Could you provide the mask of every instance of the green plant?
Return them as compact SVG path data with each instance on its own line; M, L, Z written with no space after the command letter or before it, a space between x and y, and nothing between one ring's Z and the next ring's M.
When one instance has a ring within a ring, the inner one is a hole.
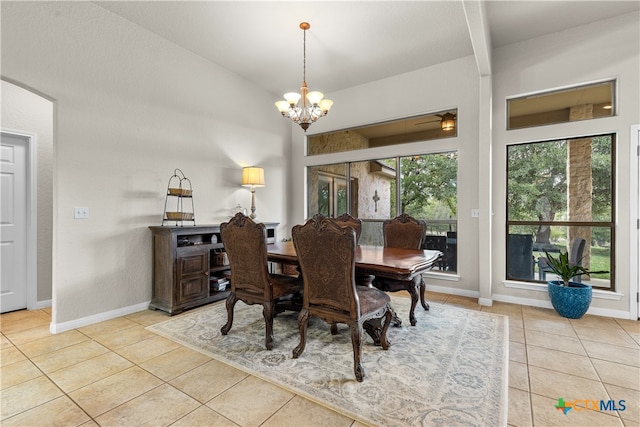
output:
M574 277L580 275L587 275L608 273L608 271L591 271L580 265L576 264L572 264L569 260L569 253L560 251L559 257L555 258L547 252L545 252L548 261L548 265L551 270L562 279L564 286L569 286L569 281Z

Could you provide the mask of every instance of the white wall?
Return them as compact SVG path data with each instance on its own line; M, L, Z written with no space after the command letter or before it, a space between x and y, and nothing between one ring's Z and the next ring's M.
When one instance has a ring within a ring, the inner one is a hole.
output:
M176 46L88 2L2 2L2 76L45 94L56 102L54 142L55 152L53 282L53 330L64 330L86 321L100 320L103 313L124 312L130 307L137 308L151 299L152 266L150 225L160 225L167 183L175 168L180 168L193 183L196 220L198 224L218 223L230 217L230 209L238 203L248 208L251 193L239 186L241 167L254 164L265 168L266 187L256 190L256 202L259 219L287 223L287 204L290 139L289 125L274 112L271 96L222 68ZM89 207L89 220L73 220L74 206Z
M52 102L32 92L19 87L8 82L2 81L0 91L1 95L0 122L1 129L27 133L35 136L35 157L37 166L37 217L36 221L37 233L37 247L35 251L37 259L37 274L36 307L45 307L51 305L52 291L52 236L53 188L53 119L54 111Z
M493 277L493 294L506 301L526 301L531 304L549 306L545 287L541 286L537 291L505 287L505 197L506 145L515 143L611 132L617 134L617 163L616 180L617 190L616 247L616 291L621 294L618 299L603 299L595 294L590 313L624 316L629 311L630 269L639 261L630 259L628 250L632 233L630 229L630 175L632 159L627 155L630 151L630 126L640 121L640 14L633 13L505 47L494 51L494 79L493 127L494 231L493 235L495 258ZM599 119L507 131L505 117L506 97L613 78L618 79L618 116Z

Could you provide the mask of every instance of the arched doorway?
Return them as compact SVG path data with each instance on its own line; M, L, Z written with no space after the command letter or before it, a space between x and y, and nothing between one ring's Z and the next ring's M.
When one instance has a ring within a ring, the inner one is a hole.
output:
M26 309L36 309L50 307L53 299L52 282L53 211L53 146L53 132L54 102L31 90L26 89L16 82L10 82L3 79L1 83L2 103L1 114L2 132L27 136L29 140L27 156L27 184L26 193L29 209L26 222L27 234L26 264L28 269L26 288L27 292Z

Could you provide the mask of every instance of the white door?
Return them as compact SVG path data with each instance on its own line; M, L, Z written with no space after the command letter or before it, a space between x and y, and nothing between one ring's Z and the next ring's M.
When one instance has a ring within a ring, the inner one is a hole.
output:
M27 170L27 149L29 137L2 132L1 136L0 151L0 192L1 196L0 219L0 312L4 312L27 308Z

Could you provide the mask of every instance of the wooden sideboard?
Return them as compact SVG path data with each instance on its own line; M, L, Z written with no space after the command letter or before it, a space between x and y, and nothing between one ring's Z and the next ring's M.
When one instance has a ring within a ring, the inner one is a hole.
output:
M153 239L153 295L149 308L165 311L171 315L177 314L187 309L216 301L226 298L229 293L228 289L224 291L216 291L211 284L211 278L222 276L230 267L226 265L215 265L216 255L224 251L224 246L221 239L219 225L200 225L196 226L149 226ZM264 223L267 230L267 243L276 243L276 230L279 223Z

